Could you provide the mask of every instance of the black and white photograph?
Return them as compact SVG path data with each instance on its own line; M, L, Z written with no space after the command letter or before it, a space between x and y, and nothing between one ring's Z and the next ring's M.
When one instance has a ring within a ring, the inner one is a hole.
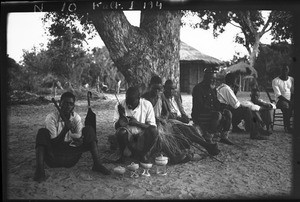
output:
M295 1L271 1L229 0L201 1L189 0L131 0L73 1L64 0L60 1L1 1L1 135L2 161L2 200L180 200L195 199L200 200L223 199L293 199L298 198L300 160L298 151L299 139L295 117L297 99L296 88L296 70L300 64L299 32L300 4Z

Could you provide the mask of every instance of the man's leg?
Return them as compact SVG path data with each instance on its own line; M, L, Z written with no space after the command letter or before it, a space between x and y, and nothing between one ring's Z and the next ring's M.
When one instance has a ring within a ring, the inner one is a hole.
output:
M243 118L244 109L241 107L236 108L238 109L231 109L232 117L232 132L242 132L240 128L239 129L238 125ZM246 121L245 122L246 124Z
M221 138L220 142L230 145L234 145L233 144L229 139L228 137L229 135L229 131L231 126L232 120L232 114L230 110L224 109L222 113L222 115L220 124L221 128Z
M50 135L48 130L44 128L40 128L38 132L36 138L36 147L35 145L36 153L36 168L34 176L34 180L40 182L45 180L46 178L44 167L44 163L45 153L46 148L50 149Z
M260 112L252 111L250 110L251 119L250 124L250 139L262 140L266 140L269 138L265 135L269 135L270 134L266 132L268 131L264 131L261 125L257 119L257 115L256 117L255 113L259 113Z
M231 111L232 115L232 132L241 132L241 129L239 129L238 125L243 118L245 122L245 128L247 132L250 132L251 128L252 116L253 116L250 109L247 107L241 106L236 109L234 109Z
M218 132L219 130L220 132L220 125L222 118L222 114L220 112L216 111L212 111L211 114L210 126L210 130L214 133Z
M117 130L115 135L118 143L121 155L120 159L118 161L122 163L123 161L124 163L124 151L129 142L128 139L128 133L126 129L122 128L121 128Z
M272 132L270 131L270 127L272 123L274 110L273 109L269 110L270 109L267 109L260 111L260 113L262 120L266 127L266 130L269 131L270 135Z
M222 127L222 131L226 132L229 131L232 123L232 114L230 110L224 109L222 115L222 123L221 121Z
M286 115L286 125L287 125L286 127L286 131L290 133L292 132L291 127L290 119L291 119L293 108L291 104L288 104L287 112L285 113ZM283 115L284 117L284 114Z
M211 127L212 114L210 113L206 113L208 114L201 114L198 119L199 120L193 120L194 123L199 130L203 132L202 136L205 140L205 141L209 143L213 143L212 139L213 137L213 131L211 130L212 126Z
M110 174L110 171L103 166L100 160L98 150L97 142L97 138L95 132L93 128L89 126L87 126L82 129L83 141L83 146L87 146L92 156L94 165L93 166L93 171L100 172L103 174L108 175Z
M211 112L210 129L213 133L216 133L221 132L221 138L220 142L225 144L232 145L234 144L229 140L228 135L228 131L230 130L224 131L223 130L223 125L225 122L230 129L230 126L232 117L231 112L228 110L224 110L225 115L223 118L223 114L221 112L217 111L213 111Z
M280 99L277 103L276 107L280 109L281 109L281 110L283 114L284 129L287 131L290 129L290 118L291 112L290 114L289 104L286 102L281 100Z
M156 144L158 137L158 131L156 127L154 126L148 126L150 127L146 128L143 135L144 135L144 147L141 153L140 154L141 162L147 163L148 161L149 163L149 158L152 153L153 150Z

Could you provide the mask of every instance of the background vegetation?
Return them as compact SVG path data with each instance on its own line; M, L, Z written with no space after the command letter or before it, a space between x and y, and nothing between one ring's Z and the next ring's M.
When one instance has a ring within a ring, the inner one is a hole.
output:
M62 13L48 12L43 19L46 30L51 39L43 49L33 48L29 51L24 51L21 65L8 56L9 86L9 91L20 90L42 94L49 94L54 83L59 81L64 89L69 88L80 90L85 85L94 88L98 79L108 86L108 91L114 92L118 80L123 80L121 88L126 88L129 80L131 85L142 81L147 83L148 77L152 74L180 76L175 74L177 65L166 70L163 66L171 62L177 63L178 58L169 57L172 47L176 49L178 36L174 33L175 38L172 44L161 49L161 45L147 42L140 47L133 47L127 48L122 47L124 51L114 52L120 38L103 38L103 41L111 48L101 47L90 50L84 46L88 38L94 37L97 32L103 35L104 31L99 29L99 22L103 23L103 27L112 22L109 16L114 18L126 25L123 12L113 15L109 12L99 17L94 13L90 20L86 15L78 13ZM141 21L141 28L133 27L125 27L123 32L134 30L131 34L149 40L143 31L139 33L136 29L146 29L146 24L161 30L165 29L163 24L150 23L154 21L169 19L175 22L183 16L194 15L199 16L199 22L191 25L196 28L209 29L212 25L214 37L217 37L225 31L226 24L232 24L241 28L241 33L236 36L235 42L243 44L250 54L244 58L234 55L231 61L226 61L228 65L233 64L242 59L247 61L258 71L258 82L270 85L270 81L279 74L282 65L290 65L293 61L292 56L293 32L292 13L275 11L270 12L267 20L263 20L262 11L205 11L170 13L142 12L141 16L147 16L146 21ZM261 44L260 39L269 30L273 38L273 43L269 45ZM121 27L115 26L112 31L108 29L105 33L118 32ZM157 50L161 51L161 58L154 57ZM139 68L144 68L145 73L139 77ZM136 55L141 49L145 50L145 55ZM124 46L129 46L126 42L127 34L122 42ZM148 46L154 46L153 50L148 50ZM146 64L136 64L139 60ZM148 70L147 64L153 65ZM161 32L167 36L167 32ZM161 40L149 37L153 40ZM158 70L156 65L161 66ZM132 52L128 54L125 50ZM130 80L140 77L134 81ZM105 42L109 39L109 44ZM123 55L120 60L119 55ZM173 16L181 16L180 18Z

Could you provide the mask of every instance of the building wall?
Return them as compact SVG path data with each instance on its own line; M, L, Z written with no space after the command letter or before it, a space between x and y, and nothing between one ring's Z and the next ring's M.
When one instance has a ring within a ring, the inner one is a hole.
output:
M190 94L191 94L193 89L196 84L200 83L203 79L204 73L204 69L211 66L217 66L215 65L206 64L202 62L180 62L180 91L183 92Z
M189 92L190 78L189 80L190 70L186 65L187 64L180 64L180 91L183 92Z

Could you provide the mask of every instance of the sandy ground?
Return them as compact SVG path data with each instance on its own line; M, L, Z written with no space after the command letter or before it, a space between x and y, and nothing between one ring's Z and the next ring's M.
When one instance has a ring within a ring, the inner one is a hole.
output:
M221 199L286 198L290 196L292 191L292 135L284 133L283 128L275 127L274 131L269 140L258 141L249 139L249 135L231 133L231 139L243 148L219 144L221 151L217 158L225 162L223 164L205 155L199 150L194 151L202 158L184 164L167 166L168 175L163 177L155 174L155 165L150 171L151 177L130 178L128 172L122 177L115 175L106 176L91 171L92 161L90 153L85 153L74 168L46 168L46 174L48 178L45 182L39 183L32 180L35 168L35 137L38 129L43 126L45 116L55 107L51 104L38 106L32 105L16 105L8 107L8 129L7 134L8 150L7 193L8 199ZM108 99L93 100L91 103L93 111L97 114L97 134L99 141L99 151L103 157L109 146L107 142L107 136L114 133L112 125L113 108L117 101L114 96L107 94ZM76 110L84 120L87 110L87 101L77 101ZM189 115L191 111L192 95L183 95L184 107ZM120 164L105 163L105 166L112 170ZM120 94L119 99L124 99L124 94Z

